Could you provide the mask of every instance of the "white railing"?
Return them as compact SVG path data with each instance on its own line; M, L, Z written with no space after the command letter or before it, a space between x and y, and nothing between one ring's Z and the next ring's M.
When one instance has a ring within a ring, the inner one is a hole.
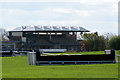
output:
M68 50L66 49L39 49L39 51L44 53L48 52L52 53L52 52L54 53L57 52L55 53L60 52L62 53Z

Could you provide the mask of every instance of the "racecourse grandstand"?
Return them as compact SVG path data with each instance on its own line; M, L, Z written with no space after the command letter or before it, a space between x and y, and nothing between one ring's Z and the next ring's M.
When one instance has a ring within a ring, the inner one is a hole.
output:
M19 45L16 45L16 50L29 50L46 49L67 49L69 51L76 51L80 50L80 46L81 46L79 41L77 39L77 34L82 34L84 32L89 32L89 31L81 27L77 26L21 26L16 28L11 31L9 31L9 40L12 41L19 41Z

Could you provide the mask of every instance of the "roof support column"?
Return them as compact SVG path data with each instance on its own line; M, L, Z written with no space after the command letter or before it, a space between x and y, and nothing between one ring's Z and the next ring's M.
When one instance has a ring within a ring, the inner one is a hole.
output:
M57 32L55 32L55 36L57 36Z
M75 35L73 31L72 33L74 34L71 35Z
M76 42L77 40L77 31L76 33Z
M81 39L83 39L83 32L80 33Z
M47 34L48 37L48 32L46 32Z
M50 35L49 39L51 40L51 32Z

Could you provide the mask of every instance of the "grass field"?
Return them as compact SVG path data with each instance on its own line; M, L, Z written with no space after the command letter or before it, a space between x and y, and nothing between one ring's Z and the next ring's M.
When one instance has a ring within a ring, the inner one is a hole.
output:
M70 54L76 54L87 55L92 54L90 55L94 54L98 55L96 54L106 54L104 53L106 52L102 51L97 52L99 51L94 51L92 52L70 52L60 53L56 53L44 54L42 55L52 55L57 54L61 55Z
M13 57L2 57L2 77L5 78L118 78L118 63L116 64L94 64L78 65L44 65L40 66L28 65L28 63L27 56L17 56ZM104 52L100 52L102 51L98 52L86 52L87 55L88 54L100 54L98 53L104 54ZM81 54L85 54L86 53L81 53Z

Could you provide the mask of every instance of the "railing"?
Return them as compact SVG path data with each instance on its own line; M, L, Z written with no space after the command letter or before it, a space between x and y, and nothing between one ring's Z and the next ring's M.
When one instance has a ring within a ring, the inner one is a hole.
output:
M39 49L40 52L47 53L45 52L49 53L47 52L52 53L59 52L57 53L61 52L63 53L63 52L67 51L67 49Z
M28 55L28 60L33 60L28 62L30 65L35 65L42 64L43 62L43 64L47 62L49 64L53 64L51 63L57 62L58 63L59 62L63 64L66 63L78 64L81 63L83 64L84 63L90 64L88 63L116 63L116 57L115 59L116 54L115 56L115 51L111 51L113 50L109 51L112 52L110 54L106 54L94 55L64 55L50 56L41 56L39 51L35 52L29 52ZM48 50L50 50L49 48Z

